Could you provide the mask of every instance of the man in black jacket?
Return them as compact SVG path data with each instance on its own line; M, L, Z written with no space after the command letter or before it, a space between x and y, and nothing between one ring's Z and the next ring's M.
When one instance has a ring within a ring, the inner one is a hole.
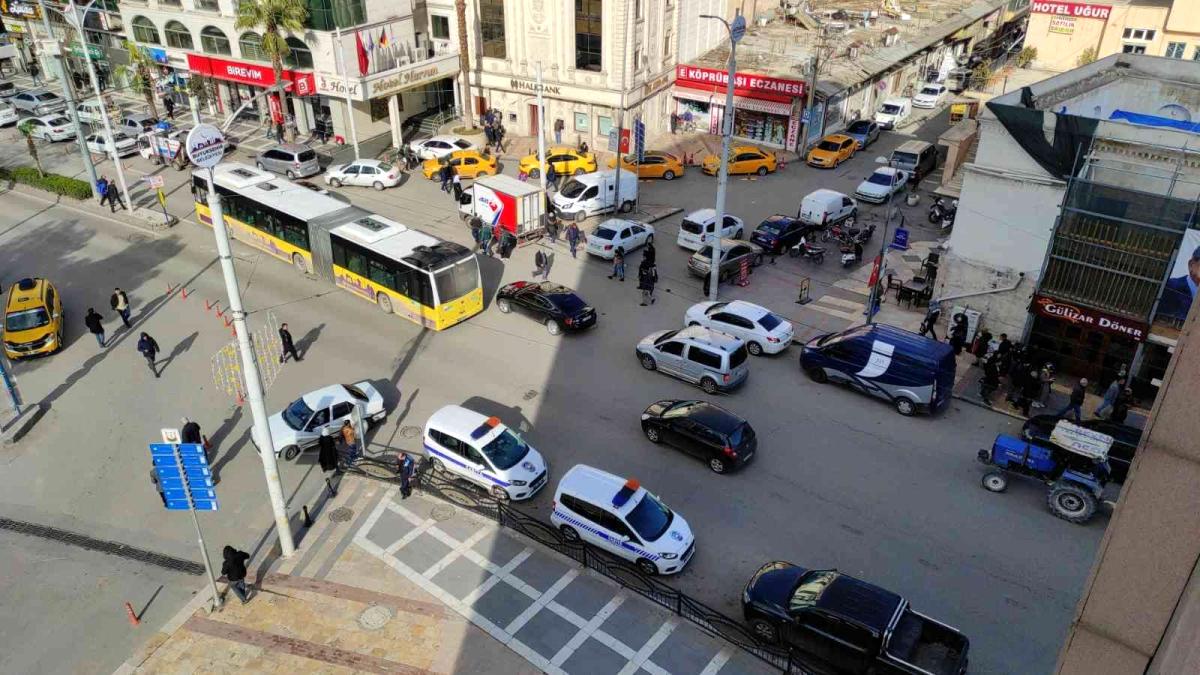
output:
M101 349L105 346L105 333L102 321L102 317L93 308L89 308L85 316L85 324L88 329L95 337Z
M1078 383L1072 390L1068 404L1055 416L1060 418L1065 417L1068 412L1072 412L1076 424L1080 423L1081 419L1081 408L1084 401L1088 382L1087 378L1081 378Z
M160 351L157 343L147 332L142 332L137 343L137 349L145 358L149 368L154 374L156 378L161 377L156 367L156 355Z
M248 553L238 550L231 546L226 545L223 550L224 560L221 571L229 583L229 587L245 605L249 597L245 579L247 575L246 563L250 557Z
M279 359L279 363L284 363L289 354L297 363L302 360L297 351L287 323L282 323L279 329L279 334L281 341L281 353Z

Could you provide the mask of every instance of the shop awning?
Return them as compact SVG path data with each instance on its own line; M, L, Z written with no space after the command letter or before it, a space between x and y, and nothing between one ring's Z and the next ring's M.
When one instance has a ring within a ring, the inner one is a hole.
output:
M735 108L786 116L790 116L792 112L792 108L791 104L763 100L739 96L735 96Z
M694 89L675 86L672 91L672 97L706 103L713 103L717 105L723 105L725 96L701 91Z

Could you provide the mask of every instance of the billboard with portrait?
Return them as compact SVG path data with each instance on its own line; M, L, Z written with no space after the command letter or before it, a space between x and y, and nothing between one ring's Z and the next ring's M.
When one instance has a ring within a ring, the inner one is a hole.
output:
M1183 237L1180 249L1159 302L1156 317L1174 320L1182 320L1186 318L1200 283L1200 229L1187 229Z

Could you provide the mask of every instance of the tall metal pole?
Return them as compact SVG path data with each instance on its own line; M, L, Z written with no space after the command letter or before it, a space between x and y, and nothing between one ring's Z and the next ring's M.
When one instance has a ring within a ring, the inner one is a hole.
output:
M295 547L278 470L274 444L269 428L264 396L256 359L247 325L231 253L229 237L223 217L223 210L216 187L213 168L209 168L209 205L220 265L226 288L229 304L242 362L245 384L253 421L252 433L260 454L283 557L289 557L295 553Z
M347 114L353 146L356 161L361 159L360 151L354 118L354 112L350 89L346 60L340 27L335 27L335 34L338 45L338 52L341 64L341 76L347 110Z
M199 523L190 487L184 490L188 500L188 509L192 519L205 568L210 584L210 589L212 594L213 608L218 610L223 604L216 583L215 577L208 552ZM179 445L175 444L174 449L174 457L179 476L186 482L187 476L180 457Z
M536 64L536 86L538 117L538 131L537 135L539 166L543 168L539 172L540 184L543 196L543 199L546 195L546 174L549 168L546 163L545 140L545 123L544 116L545 110L543 94L542 71L542 64L539 60Z
M872 324L876 313L876 308L879 300L877 293L884 271L884 258L886 254L888 229L892 218L895 187L895 182L899 172L892 175L889 187L889 194L885 216L884 228L881 237L880 250L877 262L875 282L869 290L869 302L867 308L867 314L866 324ZM888 164L895 171L894 163L889 160Z
M720 275L721 244L728 178L728 157L730 150L734 110L734 94L736 71L736 44L745 34L745 21L739 10L735 10L736 14L732 24L719 16L709 15L700 15L701 18L713 18L721 21L729 31L730 49L727 71L727 90L722 122L722 147L715 207L715 231L712 243L712 259L710 264L709 299L713 301L717 300Z
M44 28L48 39L56 43L56 51L54 55L64 97L67 102L67 111L76 133L76 142L89 175L91 188L94 196L99 197L97 185L98 177L84 138L84 134L79 120L76 102L71 85L67 80L65 67L63 63L62 46L54 36L52 30L44 0L38 0ZM86 43L82 45L86 51Z
M622 59L620 101L617 118L618 126L616 158L616 176L615 180L614 211L619 213L620 206L621 180L622 163L623 157L620 147L624 129L624 121L626 105L626 84L628 68L628 61L635 52L630 46L629 42L633 32L631 28L630 16L634 13L630 11L631 0L627 0L623 3L625 8L624 37L625 58Z
M20 404L20 398L15 381L9 371L6 358L0 355L0 378L2 378L4 386L8 394L10 403L16 415L20 415L21 411Z
M98 78L94 64L90 55L89 45L86 39L83 26L84 18L91 10L97 0L90 0L81 12L76 12L75 0L69 0L69 8L72 18L79 22L75 25L79 33L82 47L89 74L89 80L96 97L97 104L100 110L107 143L110 145L111 156L116 172L119 186L126 206L132 208L133 204L130 197L123 167L117 149L110 118L99 87Z

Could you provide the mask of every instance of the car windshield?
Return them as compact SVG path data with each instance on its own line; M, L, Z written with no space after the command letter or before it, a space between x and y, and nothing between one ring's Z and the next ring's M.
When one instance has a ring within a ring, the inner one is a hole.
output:
M889 186L893 184L894 178L892 174L881 172L874 172L867 180L868 183L885 186Z
M301 398L295 401L282 411L282 417L285 423L291 428L295 430L302 430L304 426L311 417L313 413L312 409Z
M811 607L817 603L825 589L840 575L835 571L829 570L811 571L804 575L792 593L789 603L789 609L792 614Z
M839 144L833 141L826 140L819 143L818 148L819 149L827 151L835 151L839 150L840 146Z
M303 162L308 162L316 159L316 153L310 149L306 151L302 151L298 156L298 161Z
M782 320L777 316L769 312L758 319L758 323L765 329L770 332L782 324Z
M500 434L482 448L482 452L497 470L507 470L522 460L529 453L529 448L526 443L508 429L504 429Z
M617 234L615 230L610 229L606 227L599 227L593 232L593 236L600 239L607 240L611 240L615 238Z
M743 423L736 428L730 435L729 433L728 441L731 447L737 448L742 446L745 441L749 440L752 436L752 432L750 432L747 424Z
M6 316L5 323L5 328L9 331L22 331L41 327L49 324L49 317L47 311L43 308L38 308L10 313Z
M884 104L881 109L881 112L888 114L895 114L899 113L901 109L900 106L893 104Z
M848 126L848 131L852 133L865 133L869 131L870 123L866 121L858 121Z
M703 258L707 260L711 260L713 253L713 246L705 246L695 253L693 257Z
M686 219L681 222L681 229L686 232L694 234L699 234L703 232L703 227L701 224L691 220Z
M656 497L649 492L645 492L644 496L626 517L626 521L644 541L655 541L665 533L673 521L673 512L668 508Z
M780 221L767 221L760 224L758 229L769 233L778 234L784 230L784 224Z
M900 152L893 152L892 159L894 163L903 166L915 166L917 161L917 156L911 153Z
M926 87L921 90L922 94L935 96L939 94L939 89L932 87Z
M574 294L565 294L548 295L548 299L565 314L573 314L580 311L586 307L586 303L578 296Z
M45 93L37 95L37 99L40 101L52 101L58 99L58 96L52 93Z
M343 386L348 393L357 400L365 402L369 400L367 395L359 388L353 385L345 384Z
M561 195L568 198L576 198L585 190L587 186L580 182L572 179L564 186L560 192Z
M480 287L480 280L478 264L474 257L462 261L448 268L442 269L435 274L435 279L438 296L437 301L441 304L445 304L463 296Z

